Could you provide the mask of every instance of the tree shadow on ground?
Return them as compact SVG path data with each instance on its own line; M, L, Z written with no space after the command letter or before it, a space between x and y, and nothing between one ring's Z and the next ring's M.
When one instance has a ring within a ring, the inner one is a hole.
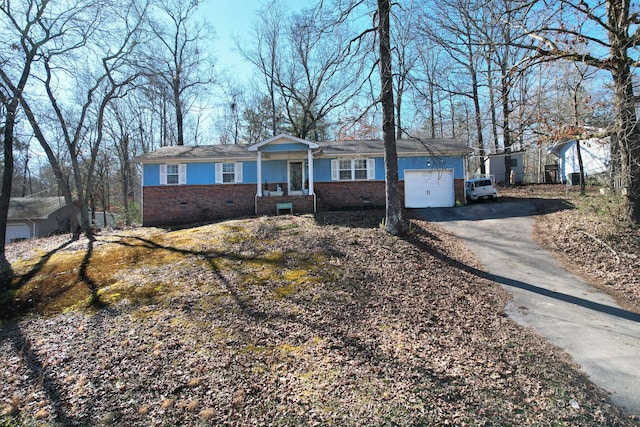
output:
M21 359L27 369L27 382L40 385L46 396L51 403L53 410L52 416L55 418L59 425L65 426L72 425L73 420L68 417L64 409L64 397L61 388L50 374L50 370L44 364L41 358L34 349L29 337L24 333L18 322L4 323L0 329L0 337L11 342L13 353ZM19 407L14 407L12 417L19 417Z
M431 234L418 225L414 225L413 234L404 237L405 240L423 251L453 267L477 277L495 282L505 286L515 287L547 297L570 303L591 310L618 317L619 318L636 322L640 322L640 314L620 308L610 306L567 294L546 289L533 284L486 272L480 269L463 263L442 252L433 246L428 244L428 240Z
M314 220L319 225L340 226L352 228L375 228L380 226L385 217L385 209L366 209L364 210L325 211L314 213Z
M25 301L18 301L13 298L14 293L24 286L38 274L49 261L53 255L63 250L76 240L70 239L42 256L38 262L25 274L14 276L9 290L0 296L0 319L9 319L19 317L25 314L40 302L35 298L31 298Z
M209 270L214 273L216 278L228 293L242 314L252 322L259 323L266 322L274 324L280 324L284 329L287 323L294 323L315 331L320 336L336 344L337 348L349 353L355 359L370 363L375 363L385 358L379 348L363 339L348 332L349 327L355 327L359 321L363 321L368 317L367 302L371 297L366 286L350 283L348 290L354 294L354 299L358 301L358 305L347 312L340 312L345 318L331 318L324 316L316 321L273 309L265 310L256 299L248 295L244 295L240 287L221 269L216 261L221 258L234 261L249 262L257 261L267 263L280 265L279 262L267 257L247 257L225 252L187 250L160 244L144 238L134 237L134 241L150 249L169 251L206 260ZM328 247L324 245L324 249L333 253L340 253L339 248ZM125 241L115 242L127 247L133 244Z

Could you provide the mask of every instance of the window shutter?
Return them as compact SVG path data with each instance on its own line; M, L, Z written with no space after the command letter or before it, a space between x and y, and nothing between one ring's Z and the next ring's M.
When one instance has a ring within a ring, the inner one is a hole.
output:
M370 180L374 180L375 178L375 159L367 159L367 179Z
M178 167L178 184L182 185L186 184L186 164L179 164Z
M223 164L221 163L215 163L215 183L222 183L223 181Z
M335 181L339 180L339 170L338 165L339 167L338 160L334 159L335 160L331 160L331 179Z
M234 167L235 179L235 183L242 183L243 175L242 177L243 169L243 164L240 162L236 162Z
M167 185L167 176L166 171L167 173L167 168L166 164L161 164L160 167L160 184L163 185Z

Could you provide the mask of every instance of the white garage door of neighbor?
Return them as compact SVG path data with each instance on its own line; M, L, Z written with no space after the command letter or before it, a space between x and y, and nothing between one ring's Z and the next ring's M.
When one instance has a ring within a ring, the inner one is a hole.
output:
M452 169L446 169L438 170L434 169L432 170L406 170L404 175L405 181L405 207L410 208L443 207L451 207L455 205L454 176Z
M23 223L19 223L17 224L8 224L6 230L6 243L10 243L12 240L19 239L30 239L30 229L28 225Z

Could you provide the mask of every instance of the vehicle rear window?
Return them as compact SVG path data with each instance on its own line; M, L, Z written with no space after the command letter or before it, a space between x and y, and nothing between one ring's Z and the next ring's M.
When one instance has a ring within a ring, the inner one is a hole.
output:
M491 186L492 184L491 180L481 180L476 182L476 186Z

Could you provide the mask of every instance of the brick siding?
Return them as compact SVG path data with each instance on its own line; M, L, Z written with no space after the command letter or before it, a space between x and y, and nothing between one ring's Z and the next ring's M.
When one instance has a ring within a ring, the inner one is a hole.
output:
M143 190L143 226L176 225L252 216L256 214L256 184L239 184L219 185L146 186ZM314 183L314 188L317 198L317 211L323 211L350 209L361 209L385 206L385 181L350 181L348 182L328 182ZM258 215L276 214L276 203L292 203L294 213L313 213L314 201L313 196L284 196L258 198ZM464 203L464 179L454 179L455 199ZM404 205L404 181L400 181L399 186L403 207Z
M234 184L232 185L191 185L169 186L148 186L143 188L143 225L147 226L168 225L174 225L241 217L253 215L255 211L255 202L256 184Z

